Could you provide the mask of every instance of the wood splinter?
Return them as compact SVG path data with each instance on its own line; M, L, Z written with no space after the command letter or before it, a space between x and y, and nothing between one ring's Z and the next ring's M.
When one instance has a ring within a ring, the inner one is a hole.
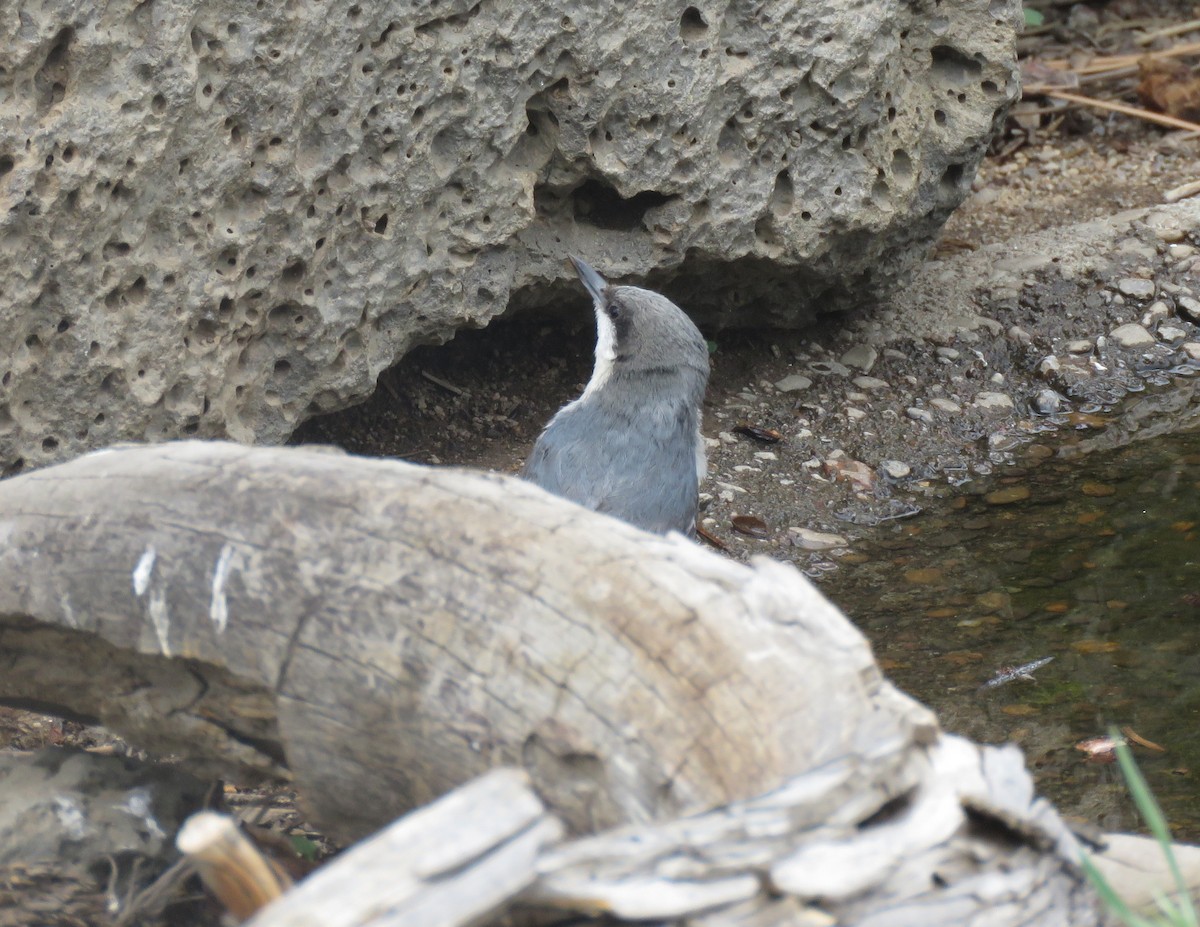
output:
M241 922L247 920L263 907L283 895L292 884L292 880L258 850L230 816L204 810L189 817L177 835L176 845L194 866L205 885L235 919Z

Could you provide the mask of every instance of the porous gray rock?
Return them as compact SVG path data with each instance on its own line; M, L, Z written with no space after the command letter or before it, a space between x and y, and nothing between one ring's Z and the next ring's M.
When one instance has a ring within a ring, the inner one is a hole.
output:
M345 406L371 393L378 375L414 344L439 342L510 309L586 302L568 281L565 255L579 253L608 274L662 289L708 324L803 324L844 297L896 284L967 192L994 124L1019 91L1013 44L1021 9L1017 0L793 2L763 8L722 0L651 4L464 0L249 6L227 0L115 6L52 1L0 24L6 66L0 77L0 465L8 473L122 439L162 439L187 434L276 443L310 415Z

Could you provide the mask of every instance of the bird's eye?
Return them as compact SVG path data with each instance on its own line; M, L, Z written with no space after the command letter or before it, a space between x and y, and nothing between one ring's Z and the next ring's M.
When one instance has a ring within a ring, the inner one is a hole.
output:
M621 314L620 306L614 301L608 303L606 306L606 312L611 319L616 320Z

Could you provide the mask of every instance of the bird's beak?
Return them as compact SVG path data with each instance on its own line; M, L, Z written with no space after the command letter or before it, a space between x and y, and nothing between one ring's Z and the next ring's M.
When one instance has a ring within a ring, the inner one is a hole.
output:
M580 279L597 304L603 303L608 284L595 270L578 258L571 255L570 259Z

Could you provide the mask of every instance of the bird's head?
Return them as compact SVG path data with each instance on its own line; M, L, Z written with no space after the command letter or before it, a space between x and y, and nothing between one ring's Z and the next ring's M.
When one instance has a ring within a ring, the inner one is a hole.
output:
M593 376L593 384L606 382L614 372L654 371L660 373L693 371L707 380L709 368L707 343L692 321L678 306L660 294L633 286L610 286L596 271L579 259L572 257L572 262L583 284L593 298L597 322L596 367Z

